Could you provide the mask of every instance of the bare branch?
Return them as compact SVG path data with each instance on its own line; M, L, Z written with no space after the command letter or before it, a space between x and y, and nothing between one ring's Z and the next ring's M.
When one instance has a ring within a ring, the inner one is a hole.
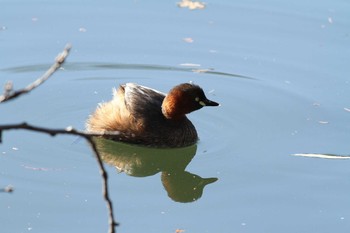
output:
M111 200L109 197L108 186L108 175L104 168L102 160L100 155L97 149L96 145L97 144L93 141L91 136L86 137L86 139L89 143L94 153L99 167L100 173L101 176L103 180L102 189L102 193L105 200L107 204L107 207L109 215L109 233L115 233L115 226L117 226L120 224L115 221L113 207Z
M28 130L42 133L47 134L53 136L60 134L81 136L87 140L93 151L97 162L102 180L102 191L103 197L106 203L109 216L109 233L115 233L115 227L119 225L115 220L113 210L112 202L109 196L108 181L108 176L95 143L93 140L93 136L101 136L106 135L103 133L89 133L81 131L76 130L72 127L68 127L65 129L54 129L30 125L24 122L25 123L16 124L0 125L0 144L2 141L2 131L20 129ZM71 44L67 44L62 52L56 57L55 62L42 76L24 88L16 91L13 90L13 85L11 81L6 83L4 89L4 94L0 96L0 103L5 102L18 97L21 95L28 93L42 84L56 72L62 65L69 54L71 48ZM0 190L0 192L12 192L13 188L9 186ZM106 134L115 136L119 134L118 132L107 132Z
M99 169L102 180L102 192L104 199L106 203L109 216L109 233L115 233L115 227L119 225L115 220L113 210L112 202L109 196L108 181L108 176L103 164L101 157L99 153L93 140L93 136L101 136L107 134L95 133L89 133L77 130L69 126L65 129L54 129L36 126L25 123L16 124L0 125L0 144L1 142L1 135L2 131L10 130L21 129L47 134L51 136L55 136L59 134L68 135L73 135L80 136L86 139L91 147L94 153L94 155L98 164ZM115 135L119 133L117 132L115 133L110 133L107 135Z
M4 94L0 96L0 103L16 98L21 95L28 93L43 83L58 70L65 61L66 58L69 54L70 48L71 50L71 45L67 44L62 52L56 57L55 62L42 76L35 81L24 88L16 91L13 90L13 87L12 82L7 82L5 85L4 90Z

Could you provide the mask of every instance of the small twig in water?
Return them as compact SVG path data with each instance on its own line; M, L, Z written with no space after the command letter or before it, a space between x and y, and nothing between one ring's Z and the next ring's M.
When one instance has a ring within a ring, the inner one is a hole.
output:
M10 193L14 191L13 187L10 185L6 186L5 188L1 188L0 191L1 192L3 192Z

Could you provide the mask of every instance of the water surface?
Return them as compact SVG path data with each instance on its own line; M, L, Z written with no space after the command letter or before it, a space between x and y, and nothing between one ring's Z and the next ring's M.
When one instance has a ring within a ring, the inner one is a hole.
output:
M136 1L111 2L28 1L4 1L0 10L1 65L0 72L3 81L12 80L16 89L23 87L37 78L49 67L55 56L70 41L74 46L65 66L42 86L28 95L0 105L0 124L24 122L49 127L64 128L70 125L78 129L84 129L85 120L99 102L111 100L112 88L126 82L134 82L166 92L176 84L191 81L202 86L208 97L222 104L217 108L205 108L189 115L201 138L196 148L186 148L174 158L168 150L159 154L152 152L152 161L123 154L127 148L121 153L105 159L116 217L121 226L117 228L118 232L173 232L177 229L194 232L346 232L350 229L349 160L299 156L292 154L330 154L335 157L350 155L349 141L350 95L348 62L350 58L349 36L350 22L350 4L345 1L278 2L274 1L210 1L204 10L179 9L173 1L158 2ZM3 133L3 142L0 147L0 188L10 184L16 189L12 194L1 193L0 218L2 228L9 232L107 232L107 214L101 194L101 182L97 166L90 150L84 140L68 136L51 137L32 132L11 131ZM211 179L200 194L185 201L175 191L193 187L190 176L196 181ZM168 174L174 174L180 179L169 179Z

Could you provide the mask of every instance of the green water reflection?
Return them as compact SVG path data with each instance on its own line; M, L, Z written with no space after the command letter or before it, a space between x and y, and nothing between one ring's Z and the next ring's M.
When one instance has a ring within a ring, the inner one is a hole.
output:
M170 198L177 202L192 202L198 200L202 195L206 185L216 182L218 178L203 178L198 175L186 171L186 168L196 154L197 146L195 145L183 148L167 149L159 149L135 146L102 138L95 138L94 141L96 142L97 148L104 162L117 168L118 172L123 172L130 176L139 177L145 177L154 175L161 171L161 181Z

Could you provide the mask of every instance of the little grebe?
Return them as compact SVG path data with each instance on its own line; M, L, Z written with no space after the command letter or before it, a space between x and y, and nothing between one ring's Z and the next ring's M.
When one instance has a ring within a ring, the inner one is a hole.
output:
M117 131L121 134L110 136L108 138L119 141L136 144L154 147L182 147L195 144L198 140L198 136L195 128L191 122L186 116L186 114L199 109L205 106L218 106L219 104L213 101L207 99L203 91L199 86L189 83L185 83L174 87L167 95L153 89L132 83L128 83L120 86L118 90L114 90L114 98L109 102L100 104L94 113L87 120L86 127L89 132L107 133L113 131Z

